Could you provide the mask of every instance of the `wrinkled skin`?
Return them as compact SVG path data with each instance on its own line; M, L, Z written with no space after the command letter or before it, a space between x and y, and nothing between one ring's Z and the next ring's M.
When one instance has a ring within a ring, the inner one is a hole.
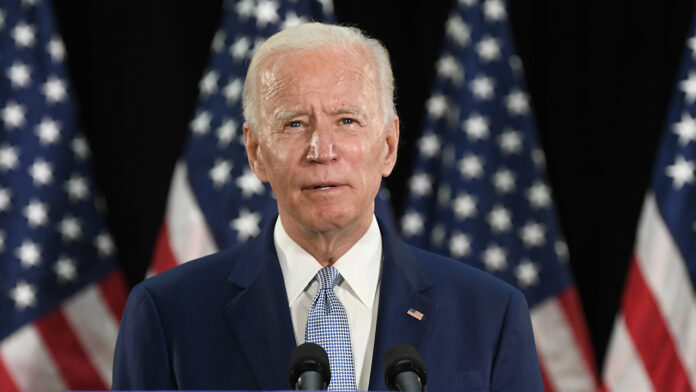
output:
M262 181L269 182L277 199L279 214L288 235L324 265L331 265L353 245L368 229L374 212L374 199L380 187L381 178L390 174L396 162L399 127L398 117L394 116L385 125L385 116L378 97L378 86L372 60L362 47L327 47L318 49L277 53L265 60L259 73L259 120L254 129L250 123L244 123L244 133L250 166Z

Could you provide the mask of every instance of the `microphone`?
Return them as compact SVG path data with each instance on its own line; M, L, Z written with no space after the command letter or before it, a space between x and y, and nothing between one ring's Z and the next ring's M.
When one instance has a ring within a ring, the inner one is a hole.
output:
M289 374L289 379L290 387L295 390L326 390L331 379L329 360L327 353L320 345L310 342L306 342L297 347L293 352L290 359Z
M383 360L383 367L385 374L385 381L389 390L393 390L413 392L420 392L425 391L427 376L427 372L418 352L413 346L406 344L398 344L388 349L384 355Z

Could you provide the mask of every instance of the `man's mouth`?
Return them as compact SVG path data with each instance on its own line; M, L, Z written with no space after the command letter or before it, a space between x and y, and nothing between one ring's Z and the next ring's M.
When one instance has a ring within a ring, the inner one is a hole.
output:
M312 188L318 190L328 189L336 187L335 185L317 185L312 187Z

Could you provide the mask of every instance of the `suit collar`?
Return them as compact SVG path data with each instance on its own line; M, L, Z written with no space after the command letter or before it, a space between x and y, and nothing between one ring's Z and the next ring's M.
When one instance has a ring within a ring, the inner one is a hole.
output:
M241 248L236 253L236 265L227 279L239 289L226 305L227 315L237 340L249 363L260 389L265 390L287 390L289 386L287 378L290 355L296 346L284 282L273 243L273 221L265 227L260 235Z
M369 387L370 390L388 390L384 380L382 361L385 352L394 345L403 343L412 345L420 352L424 352L438 315L438 306L425 295L433 285L432 281L420 267L417 259L410 247L400 240L390 231L382 226L384 256L380 294L380 299ZM409 308L424 314L421 320L408 314Z

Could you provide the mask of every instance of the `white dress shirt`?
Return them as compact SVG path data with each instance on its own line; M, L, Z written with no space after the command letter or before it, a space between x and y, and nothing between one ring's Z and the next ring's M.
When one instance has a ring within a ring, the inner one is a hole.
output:
M340 273L343 279L335 288L335 293L345 308L348 317L355 370L356 383L359 390L366 391L368 387L373 353L378 304L382 251L381 233L374 215L372 222L366 233L340 258L333 265ZM298 345L305 342L305 332L308 315L313 299L319 288L315 275L322 267L317 260L290 238L283 227L281 220L277 218L274 230L274 242L285 284L294 332Z

